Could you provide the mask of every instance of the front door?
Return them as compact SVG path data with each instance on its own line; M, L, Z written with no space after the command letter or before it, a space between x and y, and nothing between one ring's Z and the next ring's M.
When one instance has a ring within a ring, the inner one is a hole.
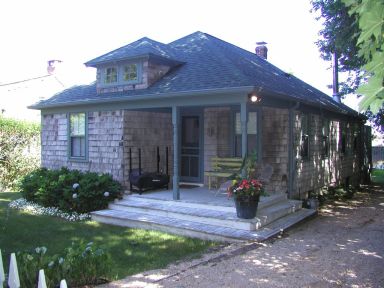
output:
M193 182L200 182L201 178L201 170L200 166L201 158L201 117L198 115L183 115L181 118L182 122L181 133L181 169L180 173L182 181Z

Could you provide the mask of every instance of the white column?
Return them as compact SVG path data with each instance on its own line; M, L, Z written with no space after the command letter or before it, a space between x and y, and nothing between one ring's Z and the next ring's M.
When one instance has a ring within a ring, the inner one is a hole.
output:
M247 153L248 142L247 139L247 125L248 117L247 108L247 104L248 103L245 102L241 103L240 112L241 129L242 135L242 156L243 158L246 157ZM242 171L242 176L245 176L245 170Z
M173 135L173 199L176 200L180 200L179 181L179 149L179 107L173 105L172 109L172 113Z

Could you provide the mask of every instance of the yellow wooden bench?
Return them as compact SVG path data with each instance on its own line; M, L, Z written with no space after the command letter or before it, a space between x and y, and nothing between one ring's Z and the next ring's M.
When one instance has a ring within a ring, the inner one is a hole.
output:
M211 188L211 177L224 178L226 178L236 173L240 173L241 168L243 160L242 158L227 158L217 157L213 157L210 159L211 163L211 169L210 171L206 171L205 170L204 175L208 177L208 186L210 190Z

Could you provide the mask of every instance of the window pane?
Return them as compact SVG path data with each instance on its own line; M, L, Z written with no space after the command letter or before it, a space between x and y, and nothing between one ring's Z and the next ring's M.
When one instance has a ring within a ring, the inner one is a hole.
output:
M117 69L114 67L110 67L112 68L107 68L106 71L105 79L105 83L112 83L117 82Z
M85 135L85 113L73 113L75 114L70 114L70 130L71 136L84 135Z
M323 122L322 133L322 156L324 157L328 157L329 155L329 127L330 123L329 120L325 120L324 118Z
M200 133L199 126L199 117L189 116L184 116L182 120L182 146L187 147L199 147L200 136L199 133Z
M85 149L86 145L85 140L85 113L73 113L71 114L70 115L70 145L71 157L85 157Z
M257 135L257 113L255 112L249 112L248 115L248 121L247 125L248 135L251 134L255 135L256 133Z
M123 77L124 81L132 81L137 80L137 65L135 64L131 64L124 67L124 75Z
M251 153L257 150L257 112L248 112L247 132L248 136L248 141L247 145L248 153ZM242 139L241 132L241 127L240 114L238 111L235 115L235 156L237 157L241 157L242 155L242 148L241 143Z
M248 134L257 134L257 112L250 112L248 113L248 117L247 128ZM235 133L241 135L241 128L240 113L236 113L235 118Z
M301 119L301 135L300 152L300 156L305 159L309 158L309 125L308 120L309 122L308 115L303 115Z
M71 156L74 157L85 157L85 137L71 137Z

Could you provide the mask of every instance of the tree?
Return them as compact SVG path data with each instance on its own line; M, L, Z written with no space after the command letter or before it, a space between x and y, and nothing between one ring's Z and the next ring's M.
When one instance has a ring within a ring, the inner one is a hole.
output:
M8 189L12 190L16 188L16 185L19 178L24 175L39 167L40 161L40 126L36 124L9 118L6 118L0 115L0 192Z
M379 79L384 70L380 63L383 64L382 55L382 43L383 21L382 12L383 0L312 0L313 12L320 13L316 20L323 20L323 28L318 34L323 38L317 41L322 58L326 60L330 60L334 51L338 54L339 71L344 72L348 72L348 77L346 81L340 84L341 88L340 94L344 96L351 93L356 93L365 95L360 108L375 126L378 131L384 132L384 110L382 107L381 95L376 92L382 92ZM377 40L381 41L381 46L376 43ZM369 79L368 84L363 84ZM381 25L381 37L379 32Z
M318 13L318 17L316 19L323 22L323 28L318 34L322 37L316 43L319 49L322 58L327 61L330 61L334 52L336 52L338 56L338 64L340 72L347 72L348 76L345 82L340 83L341 90L340 91L341 97L354 92L355 92L360 84L362 77L361 69L360 68L365 62L364 58L358 55L357 42L360 31L357 23L355 14L350 15L347 9L341 0L312 0L311 3L313 8L312 12Z
M354 15L358 21L360 32L357 42L358 52L358 56L363 58L365 60L365 64L361 67L365 72L366 83L362 83L357 91L358 92L365 96L360 103L360 110L366 110L370 109L373 113L378 113L383 108L384 96L384 0L343 0L347 7L349 7L349 15Z

